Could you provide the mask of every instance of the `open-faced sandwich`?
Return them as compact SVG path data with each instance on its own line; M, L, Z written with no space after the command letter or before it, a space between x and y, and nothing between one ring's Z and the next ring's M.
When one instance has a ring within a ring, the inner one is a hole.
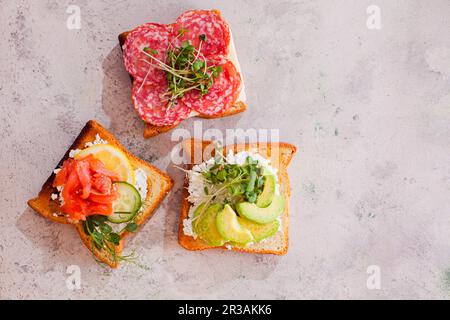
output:
M190 117L217 118L239 113L246 110L244 85L230 29L218 10L192 10L184 13L171 24L146 23L130 31L120 34L119 39L123 53L124 64L132 80L132 101L136 110L145 123L144 137L150 137L173 128L183 120Z
M169 176L129 152L104 128L91 119L85 126L75 141L41 189L37 198L28 201L29 206L43 216L55 222L71 224L76 228L83 242L93 253L97 259L113 267L117 267L119 262L128 259L122 253L124 239L126 235L137 230L151 215L172 187L173 183Z
M244 144L232 145L221 148L214 148L211 141L187 140L183 147L191 163L188 167L179 223L179 243L188 250L200 250L212 248L218 248L255 253L286 254L288 247L288 236L290 188L287 167L296 150L295 146L284 143Z

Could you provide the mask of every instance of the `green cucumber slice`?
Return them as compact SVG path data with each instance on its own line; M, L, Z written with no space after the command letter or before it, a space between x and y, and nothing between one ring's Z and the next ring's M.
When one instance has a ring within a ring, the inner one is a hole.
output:
M119 198L113 202L113 207L114 213L108 217L108 221L115 223L122 223L127 222L133 219L141 207L142 202L141 197L137 189L132 185L126 182L121 181L119 182L113 182L119 193Z

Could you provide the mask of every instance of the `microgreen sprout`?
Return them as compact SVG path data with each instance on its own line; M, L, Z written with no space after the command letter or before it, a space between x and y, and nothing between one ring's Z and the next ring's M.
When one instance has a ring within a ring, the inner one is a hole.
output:
M136 223L132 221L128 223L120 232L114 232L106 216L99 215L88 216L83 223L83 229L86 235L90 237L91 241L92 250L104 251L110 254L114 262L119 260L126 261L130 261L130 258L135 255L123 256L117 255L116 247L120 245L121 236L120 235L123 231L134 232L136 231L138 227Z
M244 202L256 203L258 197L262 192L264 186L265 180L263 169L259 166L259 162L248 156L242 165L227 163L226 158L223 154L223 148L220 143L216 143L215 150L214 163L209 169L202 172L204 180L204 188L205 200L203 208L197 216L192 219L193 222L198 219L204 214L212 202L219 202L223 204L228 204L234 208L237 203Z
M185 35L189 30L182 28L178 30L178 34L173 41L169 43L165 60L157 59L158 51L148 47L143 48L144 55L152 61L143 60L150 65L148 73L144 79L144 84L152 67L165 71L166 77L168 84L168 89L163 95L168 103L168 109L177 103L177 99L181 98L188 92L193 90L198 91L202 97L208 93L215 80L223 70L221 66L209 65L207 60L202 53L202 45L208 40L205 34L200 34L198 49L188 40L183 41L179 47L174 46L174 40Z

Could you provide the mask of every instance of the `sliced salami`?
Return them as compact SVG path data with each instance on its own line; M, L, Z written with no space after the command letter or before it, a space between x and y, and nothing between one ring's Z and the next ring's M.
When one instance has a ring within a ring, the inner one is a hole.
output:
M145 80L146 83L162 83L165 79L165 72L152 66L157 62L146 55L142 50L147 47L153 51L149 54L162 61L165 61L167 53L167 49L169 41L169 35L171 27L168 25L148 23L134 29L129 33L123 46L123 53L125 68L135 80L141 83Z
M228 24L225 22L217 11L199 10L192 10L184 13L179 17L173 25L172 39L172 43L175 47L179 47L183 41L189 40L196 49L199 49L200 43L200 36L204 35L205 37L200 50L204 57L209 59L220 60L228 55L228 49L230 42L230 30Z
M144 121L153 125L160 126L174 125L177 124L188 117L192 110L185 104L178 103L168 108L168 104L164 95L167 89L167 84L152 84L146 83L143 85L135 81L133 86L132 95L133 104L140 116Z
M229 61L222 65L222 71L219 76L215 79L213 84L208 93L202 96L198 90L192 90L185 94L183 98L180 99L180 103L204 115L211 116L222 113L229 109L235 103L238 96L241 84L241 78L233 63Z

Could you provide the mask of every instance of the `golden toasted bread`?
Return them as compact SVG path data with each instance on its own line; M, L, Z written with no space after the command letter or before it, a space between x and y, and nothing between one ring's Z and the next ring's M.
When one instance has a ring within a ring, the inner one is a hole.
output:
M145 209L140 212L136 218L135 222L139 226L145 223L151 216L173 186L173 181L169 176L155 167L140 159L125 149L115 137L108 131L95 121L91 120L85 126L79 135L58 164L57 168L61 166L65 160L69 157L70 150L83 149L86 143L95 140L97 134L104 140L108 141L108 144L115 146L125 153L134 169L140 168L145 171L148 177L147 184L147 196L143 203ZM52 185L55 175L53 172L43 186L37 197L28 201L28 205L38 213L50 220L57 222L66 224L70 223L66 218L64 214L60 212L58 200L52 200L51 195L57 191ZM75 226L83 242L94 254L99 260L104 262L114 268L118 266L118 261L112 256L104 251L100 251L93 247L90 239L84 232L82 223L74 223ZM124 231L121 235L120 245L116 247L116 254L120 256L123 246L124 238L128 233Z
M157 126L146 123L145 124L144 131L143 135L146 139L160 134L171 130L177 126L178 125L162 126Z
M287 253L288 247L289 205L290 193L290 186L287 168L291 160L297 149L295 146L285 143L248 143L244 144L237 144L223 147L224 156L230 149L234 152L247 151L258 153L271 160L271 165L278 170L278 180L280 187L280 194L284 196L286 203L284 212L281 217L282 227L282 231L273 236L258 243L245 247L240 247L232 246L229 250L244 252L282 255ZM190 210L191 204L187 199L188 195L188 179L186 178L182 197L181 211L179 219L178 236L180 245L186 249L195 251L214 248L229 249L225 246L221 247L214 247L209 245L200 239L185 235L183 229L183 220L187 218ZM214 144L210 141L203 141L191 139L183 142L183 147L185 154L191 163L187 168L191 168L193 164L197 164L207 160L214 155Z
M240 98L241 96L245 96L245 90L243 86L241 95L238 99L231 108L222 113L215 115L210 116L193 113L192 117L193 116L208 119L212 119L225 117L234 115L243 112L247 109L247 105L244 100ZM143 134L144 138L149 138L157 135L171 130L178 125L158 126L147 123L145 123L144 133ZM122 32L118 37L121 49L122 49L125 42L130 31ZM242 77L242 73L240 69L239 63L237 60L235 52L230 53L230 58L237 68ZM234 51L234 45L233 40L231 38L230 51ZM222 14L219 10L213 9L213 11L220 15ZM130 74L132 84L134 81L133 77Z

